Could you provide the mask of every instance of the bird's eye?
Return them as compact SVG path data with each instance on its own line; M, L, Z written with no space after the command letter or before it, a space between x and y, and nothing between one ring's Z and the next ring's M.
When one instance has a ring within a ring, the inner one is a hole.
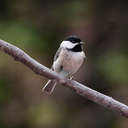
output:
M75 43L75 40L71 40L72 43Z

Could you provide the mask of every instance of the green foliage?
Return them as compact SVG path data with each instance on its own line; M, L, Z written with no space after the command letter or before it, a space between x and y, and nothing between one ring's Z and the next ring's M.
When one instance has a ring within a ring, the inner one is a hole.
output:
M11 94L11 90L8 86L8 81L5 79L0 78L0 104L4 102L5 101L6 101L10 98Z
M58 107L58 105L53 102L52 102L48 100L49 101L44 101L43 104L41 104L37 106L33 106L30 110L28 114L29 114L30 123L31 125L36 127L39 126L37 127L42 126L48 126L53 127L51 126L56 126L61 122L62 118L61 111Z
M106 53L105 55L99 57L98 60L98 64L97 64L99 69L102 73L103 74L104 74L107 80L112 82L116 84L121 83L127 83L128 81L128 69L127 67L128 63L127 56L124 55L120 53L116 52L108 52L110 53Z
M28 48L38 51L36 50L40 50L44 49L45 45L45 44L42 40L41 42L41 37L40 37L38 32L37 31L33 26L32 24L25 23L13 21L8 22L4 21L6 22L0 22L0 38L7 41L12 42L12 44L13 44L19 47L24 48Z

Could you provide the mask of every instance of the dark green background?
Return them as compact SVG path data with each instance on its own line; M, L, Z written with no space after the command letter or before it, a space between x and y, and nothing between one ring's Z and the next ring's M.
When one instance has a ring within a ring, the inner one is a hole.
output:
M52 63L53 57L62 40L69 35L77 35L86 43L84 48L87 58L79 72L75 75L75 79L84 84L85 83L90 87L100 92L110 96L128 105L128 1L122 0L69 0L53 0L55 1L47 0L1 0L0 5L0 38L13 44L22 49L45 66L51 67ZM22 64L15 61L10 57L0 51L0 128L128 128L128 120L121 116L78 95L69 89L62 86L58 85L54 92L51 96L46 95L41 92L41 89L45 84L48 79L38 76Z

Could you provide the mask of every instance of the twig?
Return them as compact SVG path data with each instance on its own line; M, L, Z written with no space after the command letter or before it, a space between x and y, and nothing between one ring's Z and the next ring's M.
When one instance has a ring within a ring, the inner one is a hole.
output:
M13 45L6 42L2 40L0 40L0 50L6 53L11 56L17 61L19 61L25 65L29 68L34 72L39 75L46 77L50 79L55 79L60 83L65 86L70 88L76 92L77 94L81 95L86 98L107 108L112 110L113 111L117 112L123 116L128 118L128 106L116 100L115 100L111 97L107 96L92 89L88 87L73 80L66 79L60 76L60 75L46 67L35 60L27 54L22 50Z

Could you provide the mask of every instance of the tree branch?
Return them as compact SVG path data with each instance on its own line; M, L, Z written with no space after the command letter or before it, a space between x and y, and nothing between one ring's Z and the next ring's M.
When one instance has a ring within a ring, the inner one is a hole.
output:
M128 118L128 106L115 100L111 97L107 96L92 89L88 87L73 80L71 80L61 77L60 75L53 71L43 65L42 65L27 54L22 50L17 47L2 40L0 40L0 50L6 53L11 56L17 61L21 62L22 63L32 70L34 72L39 75L46 77L50 79L55 79L60 83L65 86L70 88L76 92L77 94L81 95L86 98L107 108L112 110L113 111L117 112L123 116Z

